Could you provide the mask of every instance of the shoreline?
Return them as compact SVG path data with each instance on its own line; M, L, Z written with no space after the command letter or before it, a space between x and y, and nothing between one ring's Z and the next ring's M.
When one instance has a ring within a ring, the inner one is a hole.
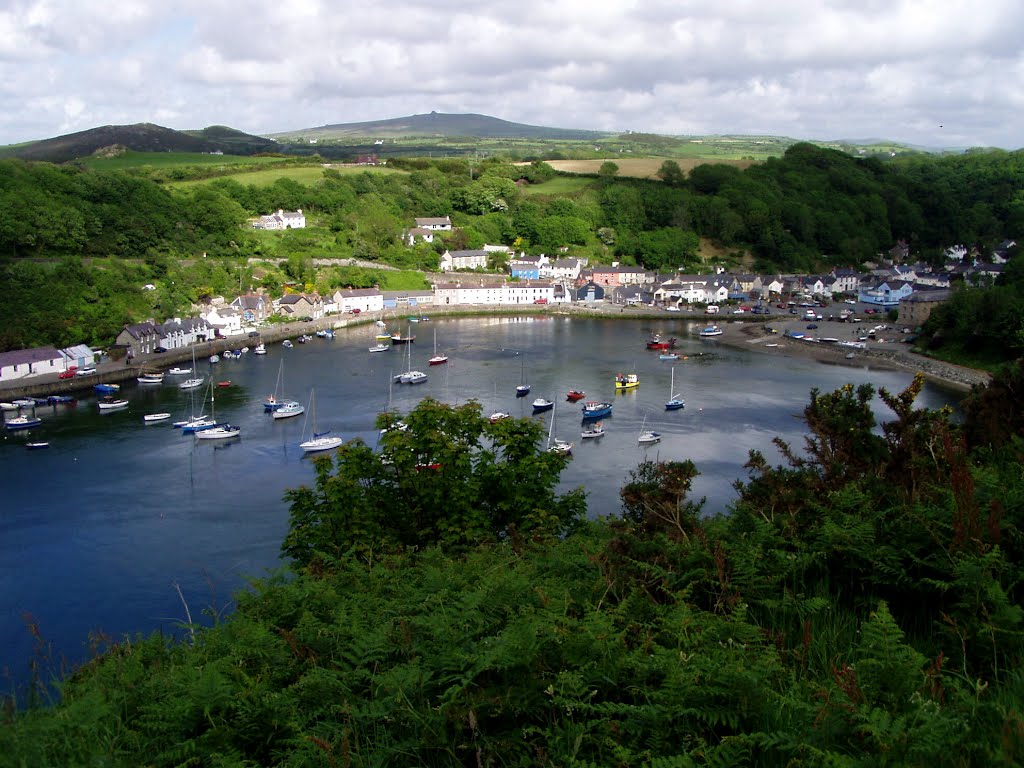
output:
M986 371L968 368L921 356L898 344L899 334L890 333L887 341L870 342L866 349L856 350L854 359L846 359L849 348L827 343L789 338L785 332L803 331L807 323L789 315L776 315L766 318L737 318L733 316L693 314L675 315L647 309L626 309L616 306L496 306L490 311L478 306L465 307L424 305L363 313L359 315L331 315L310 323L286 323L260 328L260 340L271 343L322 328L342 329L366 326L378 320L399 321L411 312L442 316L525 315L552 316L563 315L617 319L717 323L724 333L714 341L736 348L817 360L822 363L892 370L908 370L922 373L929 381L967 393L975 385L988 383L992 376ZM5 399L53 395L65 395L91 390L95 382L121 382L133 379L146 367L164 368L191 359L192 347L185 347L162 353L137 356L130 366L121 361L106 361L96 365L100 375L86 379L61 380L54 374L46 374L29 383L21 379L0 382L0 391ZM251 346L255 340L242 334L196 344L196 351L205 356L241 346ZM842 340L856 340L862 328L845 323L824 320L818 322L823 334ZM766 331L770 326L776 333ZM771 342L778 346L766 347Z
M718 338L719 342L735 348L746 349L766 354L777 353L785 356L816 360L824 364L884 370L900 370L920 373L929 381L967 393L976 385L989 383L991 376L987 371L968 368L928 358L898 347L893 343L872 344L868 348L855 350L829 343L790 338L782 332L772 334L765 331L765 324L737 321L719 325L724 333ZM823 328L828 325L827 331L833 338L853 335L834 328L843 324L822 322L818 324ZM855 354L853 358L846 358L851 351ZM775 347L765 347L770 343L779 345Z

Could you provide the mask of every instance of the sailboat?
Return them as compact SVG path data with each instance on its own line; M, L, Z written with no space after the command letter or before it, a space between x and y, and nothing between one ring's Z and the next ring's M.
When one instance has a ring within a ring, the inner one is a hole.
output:
M671 371L670 386L670 395L669 399L665 404L665 409L669 411L682 409L685 405L685 401L674 393L674 365Z
M400 383L411 384L418 384L426 382L428 378L426 374L420 371L412 369L411 356L411 345L407 345L408 353L408 367L407 371L396 376L394 380Z
M525 376L525 356L523 356L521 363L521 384L516 387L516 397L523 397L530 393L531 387L526 381ZM521 352L516 354L522 354Z
M438 365L446 363L449 359L447 355L438 353L437 348L437 338L436 327L434 330L434 354L428 361L428 365Z
M300 443L299 447L306 453L311 453L334 449L342 445L343 439L339 437L329 435L330 429L323 432L317 432L318 427L315 406L315 392L311 388L309 404L309 411L307 418L312 417L312 437L304 442Z
M214 390L211 385L210 390L211 418L214 422L214 426L195 432L196 439L211 440L232 438L240 435L241 429L226 422L216 423L214 412Z
M641 444L650 444L659 442L661 438L661 434L657 432L646 430L646 417L645 415L642 425L640 433L638 437L638 442Z
M204 414L202 408L200 408L200 414L196 414L194 391L190 391L191 414L190 418L183 421L174 422L174 426L181 428L183 434L188 434L202 431L213 428L217 425L214 419ZM212 399L212 379L207 388ZM205 404L206 394L204 394L202 402Z
M264 412L274 412L285 403L281 398L283 375L283 371L284 359L282 358L280 362L278 375L274 393L267 396L264 401Z
M573 447L573 444L560 438L552 438L553 434L553 429L555 421L555 413L553 408L552 413L551 422L549 427L548 444L547 448L548 452L566 456L571 455Z

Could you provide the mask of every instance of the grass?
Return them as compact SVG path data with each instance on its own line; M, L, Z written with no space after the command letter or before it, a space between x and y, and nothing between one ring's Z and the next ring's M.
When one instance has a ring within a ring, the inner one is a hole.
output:
M560 176L536 185L527 185L521 188L521 192L525 195L574 195L583 190L593 183L591 179Z
M207 166L222 167L248 165L264 165L283 162L283 157L262 157L206 154L202 153L147 152L128 151L113 157L103 157L93 156L80 160L84 165L99 170L122 170L132 168L170 168L180 166Z
M325 169L321 164L307 166L289 166L257 170L241 170L236 173L223 174L213 178L168 183L166 187L174 189L187 189L206 184L218 179L230 179L244 185L260 187L270 186L278 180L284 178L290 179L307 186L312 186L322 180ZM331 170L348 175L363 173L406 173L402 171L380 166L330 165Z

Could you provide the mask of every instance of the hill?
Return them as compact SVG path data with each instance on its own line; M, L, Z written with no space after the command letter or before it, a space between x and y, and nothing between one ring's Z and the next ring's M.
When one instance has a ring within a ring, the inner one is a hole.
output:
M270 135L282 141L318 139L330 140L349 139L357 137L379 138L420 137L461 137L554 140L592 140L610 135L605 132L586 130L552 128L516 123L480 114L449 114L433 112L422 114L376 121L334 124Z
M0 149L0 156L60 163L91 156L105 150L115 153L127 150L142 152L178 152L201 153L219 152L246 155L280 150L276 142L222 126L215 126L195 131L179 131L148 123L130 125L109 125L26 144Z

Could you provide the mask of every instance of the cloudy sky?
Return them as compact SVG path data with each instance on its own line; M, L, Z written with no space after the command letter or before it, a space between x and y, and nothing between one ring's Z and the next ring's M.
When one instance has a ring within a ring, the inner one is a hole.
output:
M479 113L530 125L682 135L723 133L766 134L815 139L884 138L928 146L1024 146L1024 2L1013 0L522 0L490 3L476 11L472 0L350 0L346 3L317 0L120 0L3 0L0 4L0 144L45 138L103 125L151 122L179 130L221 124L259 135L328 124L392 118L426 112Z

